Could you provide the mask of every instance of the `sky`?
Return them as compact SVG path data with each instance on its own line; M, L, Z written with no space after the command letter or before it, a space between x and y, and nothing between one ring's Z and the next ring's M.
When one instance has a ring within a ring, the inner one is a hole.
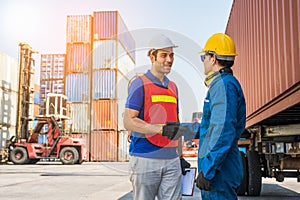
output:
M18 59L19 49L19 42L25 42L40 53L33 55L36 61L36 67L38 72L40 54L66 53L66 21L68 15L92 15L94 11L118 10L128 29L134 36L141 33L150 40L151 36L158 30L168 35L179 47L175 49L175 59L172 71L168 76L175 81L179 89L180 107L182 121L191 121L192 112L201 111L206 91L206 89L203 83L204 79L203 66L198 55L207 40L213 33L225 31L233 0L121 0L0 0L0 51L12 57ZM142 50L136 53L136 61L137 71L146 69L138 66L149 65L149 61Z

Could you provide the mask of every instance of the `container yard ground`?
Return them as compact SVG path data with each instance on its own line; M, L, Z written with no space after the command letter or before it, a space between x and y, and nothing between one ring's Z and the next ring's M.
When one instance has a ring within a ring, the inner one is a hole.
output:
M79 200L132 200L131 185L128 178L128 162L85 162L80 165L63 165L58 162L40 162L35 165L0 165L0 200L24 200L28 199L33 200L38 199L47 200L54 199L58 200L62 199ZM282 183L275 182L275 179L263 179L263 185L262 192L260 197L239 197L240 200L257 199L300 199L300 183L296 183L296 179L287 179ZM200 199L200 191L195 187L194 197L183 197L183 200L196 199ZM196 164L196 158L186 158L191 162L193 166Z

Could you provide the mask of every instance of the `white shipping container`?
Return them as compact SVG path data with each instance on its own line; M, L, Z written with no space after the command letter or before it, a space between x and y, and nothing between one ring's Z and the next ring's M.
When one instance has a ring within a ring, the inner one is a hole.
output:
M88 129L90 121L90 118L88 114L88 104L86 103L70 103L70 121L72 125L72 133L88 133Z
M125 50L123 45L119 42L116 40L100 40L98 41L94 41L93 46L93 53L92 51L93 59L93 69L106 68L115 68L119 69L122 73L126 74L133 70L135 65L135 63L132 59L128 51Z
M116 63L117 55L117 44L116 40L101 40L99 41L94 41L93 44L93 50L92 54L93 60L93 67L94 69L101 68L117 68L117 61Z
M18 81L19 67L19 62L15 59L1 52L0 53L0 82L1 80L0 87L3 88L4 88L15 91L18 91L18 85L19 79Z
M119 71L117 75L118 76L117 81L117 87L116 85L118 104L118 130L120 131L125 130L123 122L124 113L126 100L127 100L128 92L129 78L123 74Z
M120 162L124 162L129 160L129 147L130 143L128 141L128 131L125 130L123 131L118 132L118 161Z
M6 124L10 126L14 126L16 125L17 103L17 93L12 91L6 91L1 88L0 89L0 124Z
M6 141L10 139L11 137L17 135L15 134L16 130L16 127L15 126L5 127L7 126L2 126L2 128L0 128L0 149L5 148L6 146Z

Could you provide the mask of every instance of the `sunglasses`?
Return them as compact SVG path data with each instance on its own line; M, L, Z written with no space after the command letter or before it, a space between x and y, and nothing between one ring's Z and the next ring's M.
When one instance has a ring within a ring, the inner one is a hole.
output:
M210 52L205 52L205 54L200 55L201 61L204 62L206 54L207 55L212 55L210 56L215 55L214 53Z
M203 63L205 59L205 55L207 54L202 54L204 55L200 55L201 60Z

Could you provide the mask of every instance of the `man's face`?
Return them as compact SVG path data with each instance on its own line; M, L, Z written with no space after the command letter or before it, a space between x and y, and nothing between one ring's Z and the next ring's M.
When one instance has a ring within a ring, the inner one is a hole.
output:
M152 57L151 58L153 65L154 69L159 73L167 74L168 73L171 71L172 63L173 65L174 57L173 48L164 48L166 49L161 49L157 50L157 53L156 60L154 56Z
M203 61L204 65L204 73L206 76L209 72L213 71L212 57L209 55L207 54L206 53Z

